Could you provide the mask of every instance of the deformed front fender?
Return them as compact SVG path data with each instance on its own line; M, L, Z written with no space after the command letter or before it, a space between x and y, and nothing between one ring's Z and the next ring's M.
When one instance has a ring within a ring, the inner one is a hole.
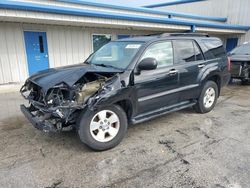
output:
M97 93L90 98L89 99L87 102L87 107L91 110L95 110L100 108L104 106L106 106L119 102L119 101L128 100L132 103L130 104L135 104L134 101L135 99L136 98L131 95L133 92L133 88L129 86L123 81L121 79L120 75L118 74L111 79L107 81Z

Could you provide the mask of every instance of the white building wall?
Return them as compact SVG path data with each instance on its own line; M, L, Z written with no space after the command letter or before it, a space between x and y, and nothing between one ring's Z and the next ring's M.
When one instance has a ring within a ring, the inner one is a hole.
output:
M4 83L13 82L23 81L27 76L27 71L26 56L23 37L22 26L21 24L16 24L0 23L0 83Z
M57 1L55 0L15 0L17 1L34 3L39 4L47 5L60 6L70 8L75 8L89 10L99 11L103 11L112 13L125 14L138 15L147 16L151 16L161 18L167 18L167 15L156 14L150 13L139 12L127 10L121 10L109 8L93 6L70 3Z
M169 24L151 23L135 21L110 19L76 16L37 12L0 9L0 84L12 82L23 82L28 76L28 66L25 47L24 36L24 31L44 31L47 35L47 39L50 68L83 62L89 55L92 51L92 34L112 34L112 38L115 39L117 34L139 34L139 35L157 32L185 31L190 29L190 26L173 25ZM250 11L248 11L250 5L250 1L246 0L233 1L233 0L210 0L188 4L161 8L167 10L196 14L200 14L212 16L220 16L229 18L228 23L250 25ZM65 3L52 0L22 0L31 2L38 3L86 9L91 10L99 10L119 13L136 14L158 17L164 17L166 16L130 11L118 10ZM220 34L225 42L227 36L231 33L241 33L244 31L221 29L206 28L196 27L201 32L210 32L214 34ZM250 32L246 35L241 35L240 42L250 39Z
M195 2L188 4L182 4L157 8L156 9L162 10L173 11L184 12L182 13L199 14L209 16L227 17L228 19L226 23L231 24L245 25L250 26L250 0L208 0L206 1ZM246 41L250 41L250 31L248 31L247 34L241 35L239 35L239 43L242 43Z
M0 22L0 84L14 82L23 82L27 79L28 75L28 66L24 38L24 31L42 31L46 32L47 38L48 49L49 59L49 64L50 68L63 66L67 65L80 63L84 61L92 52L92 34L111 34L113 39L116 39L117 34L147 34L147 31L135 31L116 29L109 29L87 28L83 27L63 26L42 25L32 24L8 23Z

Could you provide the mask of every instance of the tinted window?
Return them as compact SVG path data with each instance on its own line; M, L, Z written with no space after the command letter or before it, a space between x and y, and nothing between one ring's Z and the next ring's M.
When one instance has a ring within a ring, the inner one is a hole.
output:
M172 43L169 41L165 42L162 42L151 45L145 52L141 59L141 60L147 58L154 58L156 59L158 63L157 68L163 67L171 65L173 65L173 54Z
M203 56L200 49L195 42L193 42L194 46L195 54L196 58L195 59L196 61L203 60Z
M179 63L195 61L195 57L193 43L191 40L177 40L175 41L174 42L175 54L176 62Z
M222 57L226 55L225 52L225 50L221 41L220 40L212 39L214 40L210 39L203 39L202 41L206 48L205 50L204 48L204 55L206 59L212 59Z
M250 54L250 44L244 44L242 45L238 47L237 47L231 51L231 54L248 55Z

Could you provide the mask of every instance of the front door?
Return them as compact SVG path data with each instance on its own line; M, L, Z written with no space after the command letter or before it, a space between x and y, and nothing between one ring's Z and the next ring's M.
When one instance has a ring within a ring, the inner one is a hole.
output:
M159 109L163 107L169 106L178 102L178 97L174 91L178 86L178 72L176 72L173 63L173 50L171 41L166 41L162 42L158 42L151 45L145 50L145 52L140 59L140 61L146 58L155 58L158 63L156 70L149 70L141 71L140 75L135 75L135 87L137 94L138 101L137 102L137 115L145 113Z
M48 51L47 44L46 33L44 32L37 32L25 31L24 34L25 42L27 57L28 66L29 74L30 75L34 74L36 72L47 69L49 68Z

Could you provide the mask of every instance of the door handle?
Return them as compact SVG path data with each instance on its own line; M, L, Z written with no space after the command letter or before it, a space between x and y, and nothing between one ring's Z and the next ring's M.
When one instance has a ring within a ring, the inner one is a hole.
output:
M169 72L169 75L174 75L178 73L179 72L175 69L171 69Z
M199 63L198 68L202 68L206 65L204 64L200 64Z

